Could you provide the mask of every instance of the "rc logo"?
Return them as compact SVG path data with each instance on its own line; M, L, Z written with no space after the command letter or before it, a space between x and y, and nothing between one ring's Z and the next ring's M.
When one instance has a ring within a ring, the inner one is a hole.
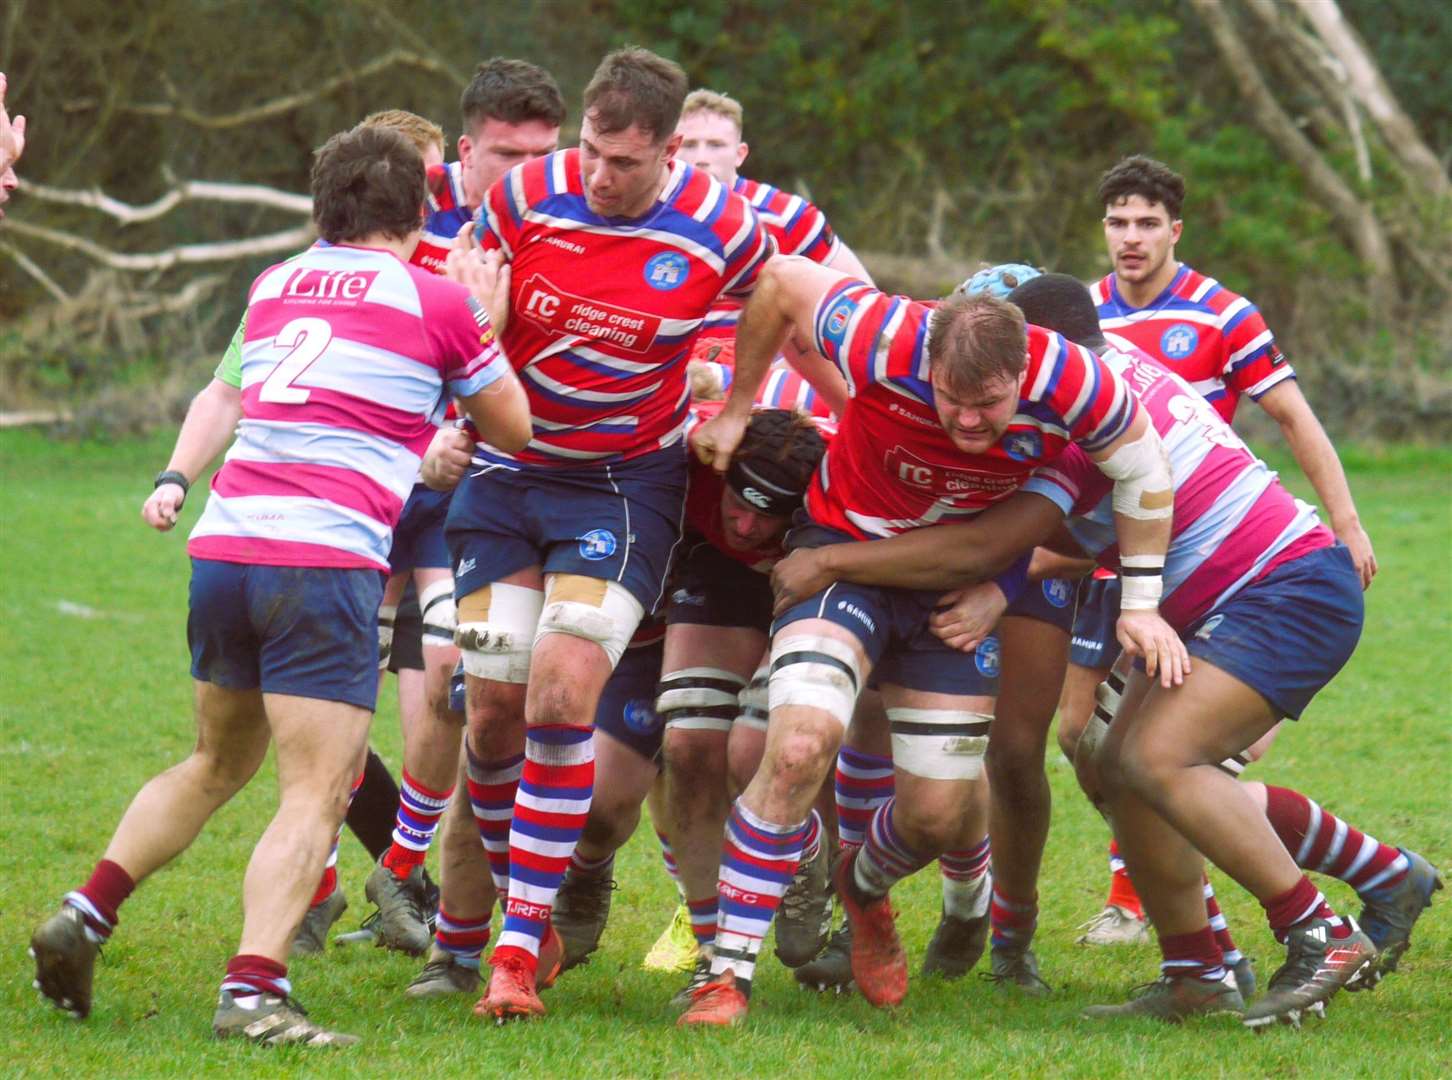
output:
M765 510L770 504L770 499L765 495L756 489L750 486L746 486L740 492L741 497L760 510Z
M1183 360L1190 356L1195 350L1198 344L1198 332L1194 326L1186 323L1177 323L1167 329L1162 336L1160 344L1161 351L1168 359Z
M615 535L611 531L604 529L594 529L577 538L580 556L591 561L599 561L610 557L617 549L617 543Z
M632 699L625 704L623 712L623 719L628 729L641 734L650 734L659 726L659 718L650 699Z
M1041 582L1044 596L1054 607L1061 608L1067 607L1072 598L1073 591L1070 583L1062 579L1047 579Z
M673 290L685 282L689 271L689 263L685 256L677 252L660 252L646 262L644 270L644 278L647 284L658 291L668 291Z
M980 674L987 678L995 678L999 675L1000 663L1000 645L996 636L989 636L978 645L974 652L975 665Z
M1004 441L1004 448L1007 455L1016 460L1036 460L1042 456L1042 438L1036 431L1021 431L1013 434Z

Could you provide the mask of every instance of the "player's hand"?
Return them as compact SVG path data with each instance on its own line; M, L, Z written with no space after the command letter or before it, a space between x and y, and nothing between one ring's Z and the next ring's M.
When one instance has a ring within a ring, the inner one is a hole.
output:
M423 460L420 471L420 478L430 489L438 491L451 491L459 484L470 466L474 449L474 442L467 432L457 427L449 426L440 429L433 438Z
M5 100L7 81L5 74L0 71L0 174L12 167L22 155L25 147L26 120L24 116L17 116L11 119L6 111Z
M833 584L836 578L828 566L824 548L799 548L776 563L771 572L771 583L774 595L773 615L778 616L790 607L815 595Z
M1003 591L993 582L983 583L946 593L938 600L939 607L929 616L929 629L951 648L964 652L972 652L993 632L1008 604Z
M722 474L727 471L734 453L741 441L749 421L749 415L739 415L724 408L718 415L705 422L692 433L691 441L694 449L700 460Z
M1190 657L1184 643L1172 627L1156 611L1140 610L1121 611L1116 628L1116 637L1127 655L1144 661L1147 675L1152 679L1158 676L1161 686L1168 688L1181 685L1191 669Z
M178 522L178 515L186 496L186 491L178 483L166 483L156 488L143 504L141 515L146 524L160 532L170 531Z
M1369 536L1357 520L1344 528L1334 529L1337 539L1346 545L1350 553L1364 590L1369 587L1379 568Z
M474 244L472 237L473 223L468 223L461 227L446 258L445 274L449 279L465 286L484 308L496 335L502 335L508 322L511 269L502 252L496 250L485 252Z

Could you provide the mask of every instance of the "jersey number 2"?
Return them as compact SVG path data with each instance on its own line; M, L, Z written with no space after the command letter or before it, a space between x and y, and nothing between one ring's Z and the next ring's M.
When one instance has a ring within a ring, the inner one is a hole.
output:
M303 404L309 399L310 390L292 385L312 363L316 361L331 341L333 334L331 326L326 320L314 317L295 318L284 325L275 337L275 347L288 350L264 382L259 393L259 401L280 404Z

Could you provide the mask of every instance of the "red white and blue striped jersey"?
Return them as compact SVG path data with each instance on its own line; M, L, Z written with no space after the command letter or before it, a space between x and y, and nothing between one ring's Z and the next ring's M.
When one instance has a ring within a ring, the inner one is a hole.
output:
M1320 523L1315 508L1292 497L1269 468L1255 457L1216 410L1190 384L1142 352L1109 351L1102 359L1126 381L1141 402L1170 456L1175 494L1172 534L1164 572L1164 593L1159 612L1175 629L1185 629L1249 583L1285 562L1334 543L1334 536ZM1076 540L1105 567L1117 569L1118 555L1111 502L1111 485L1086 456L1074 448L1038 471L1024 488L1052 499L1069 517L1067 527Z
M1112 273L1091 287L1104 337L1116 348L1140 350L1186 381L1211 404L1227 422L1232 421L1241 394L1257 399L1283 380L1294 377L1294 372L1281 352L1258 309L1250 301L1183 264L1169 285L1147 305L1136 309L1123 299Z
M514 167L486 196L479 236L485 250L501 250L512 266L510 317L500 344L522 380L531 405L535 435L526 450L512 458L481 442L478 456L485 462L559 467L633 457L679 441L688 403L686 367L691 344L713 302L722 294L747 296L772 249L771 240L749 205L707 174L678 160L671 162L662 195L644 216L634 219L603 218L589 210L583 190L579 149L571 148Z
M824 265L841 249L841 242L832 229L825 214L812 203L798 195L792 195L766 183L738 177L732 190L750 202L781 254L802 256ZM701 332L703 339L733 338L742 306L739 300L725 296L715 304L707 316Z
M463 188L461 161L431 166L427 172L425 215L419 242L410 262L442 275L446 258L455 238L462 226L472 221L474 216L467 203Z
M825 401L810 384L783 359L774 361L754 398L755 405L770 408L779 408L802 412L817 418L833 419L834 415ZM734 366L714 361L705 361L714 371L719 381L723 395L728 393L734 378Z
M824 295L814 315L815 347L842 370L851 396L840 426L808 493L807 510L812 520L863 539L891 535L919 527L965 520L1018 489L1038 465L1056 457L1074 442L1093 452L1108 445L1128 429L1140 407L1122 380L1091 352L1042 327L1028 327L1028 360L1017 411L1001 439L985 454L968 454L956 448L940 424L930 379L927 346L933 305L880 292L860 282L847 279Z
M387 569L393 531L449 395L473 396L509 371L486 320L465 289L381 250L320 242L306 252L263 272L251 287L241 350L242 417L236 439L212 482L208 503L190 538L188 552L198 558L267 565Z

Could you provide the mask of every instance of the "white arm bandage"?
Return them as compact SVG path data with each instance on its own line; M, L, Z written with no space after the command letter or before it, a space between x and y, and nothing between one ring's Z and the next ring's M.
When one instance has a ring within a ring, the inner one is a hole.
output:
M1150 427L1140 438L1122 445L1106 458L1096 463L1100 471L1115 483L1112 499L1113 513L1140 520L1152 521L1170 519L1173 513L1173 481L1168 455L1157 433Z
M1165 559L1162 555L1122 555L1120 560L1121 580L1121 610L1157 610L1163 591L1163 572Z

